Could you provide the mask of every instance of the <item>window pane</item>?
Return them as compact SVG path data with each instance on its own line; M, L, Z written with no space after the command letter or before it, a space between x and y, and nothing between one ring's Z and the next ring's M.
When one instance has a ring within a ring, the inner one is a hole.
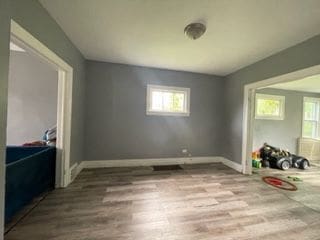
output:
M186 88L182 88L169 86L156 86L148 85L147 92L147 114L154 115L166 115L179 116L189 116L189 99L190 89Z
M260 116L280 116L280 108L281 104L279 100L267 99L258 99L257 102L257 114Z
M305 120L318 120L316 119L317 117L317 103L313 102L305 102L304 105L304 116Z
M173 109L171 110L176 111L182 112L184 108L184 94L182 93L174 93L173 96Z
M316 136L317 124L316 122L308 121L304 121L303 134L304 137L315 138Z
M163 92L159 91L153 91L152 94L152 108L153 110L162 111L181 112L185 111L184 110L184 94L182 93L175 93L164 91Z
M173 99L173 94L169 92L163 92L163 110L168 111L172 111Z
M163 109L162 98L162 92L158 91L153 91L152 94L152 107L151 105L152 110L156 110L161 111Z

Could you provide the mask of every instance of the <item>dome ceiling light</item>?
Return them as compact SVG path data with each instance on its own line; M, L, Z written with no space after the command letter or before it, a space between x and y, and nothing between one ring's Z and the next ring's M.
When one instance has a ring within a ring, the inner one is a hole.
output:
M206 26L204 24L200 23L192 23L188 25L187 25L184 30L185 35L189 37L190 39L195 40L199 38L204 34L206 30Z

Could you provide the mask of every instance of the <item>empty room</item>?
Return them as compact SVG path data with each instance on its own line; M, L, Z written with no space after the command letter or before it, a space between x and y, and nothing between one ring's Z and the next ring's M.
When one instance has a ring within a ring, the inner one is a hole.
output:
M31 239L36 240L215 240L296 239L319 240L320 227L320 0L86 0L0 0L0 221L0 239L11 240Z

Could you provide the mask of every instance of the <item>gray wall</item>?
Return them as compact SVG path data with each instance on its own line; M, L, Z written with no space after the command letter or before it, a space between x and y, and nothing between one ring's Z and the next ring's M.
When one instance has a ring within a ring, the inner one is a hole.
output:
M140 158L181 157L186 156L181 153L182 148L187 148L193 156L220 156L221 140L224 134L223 123L223 105L221 100L223 85L221 78L207 75L156 69L98 62L88 61L87 66L86 107L86 134L85 155L87 160L127 159ZM190 117L146 116L146 92L147 84L153 84L174 86L191 88Z
M7 145L20 145L26 142L41 140L44 134L45 130L55 125L57 121L57 104L58 82L58 72L52 66L36 57L25 52L17 52L11 51L10 54L9 77L7 127Z
M35 37L53 51L60 57L73 67L74 71L73 74L73 94L72 98L73 102L72 109L72 118L71 141L71 154L70 156L71 160L70 165L82 161L84 155L83 151L84 129L84 95L85 73L85 61L82 55L76 47L72 43L65 34L60 27L37 0L11 0L11 9L10 13L12 18Z
M6 137L7 105L8 76L9 64L9 37L10 39L9 30L9 20L10 22L9 13L9 0L0 0L0 37L1 35L0 44L0 239L3 240L4 226L4 189L5 181L5 155Z
M7 100L8 73L9 59L10 18L12 18L44 44L67 62L74 68L74 78L72 116L71 147L71 164L83 160L83 135L84 123L83 119L84 109L83 110L84 100L85 62L83 57L80 53L74 46L61 29L37 0L0 0L0 34L1 38L0 43L0 164L0 183L2 187L0 187L0 239L3 239L3 219L4 213L3 209L4 203L3 193L4 189L4 172L6 136Z
M257 90L257 93L269 94L285 96L285 120L268 120L256 119L254 120L253 143L253 148L254 150L259 148L266 142L274 146L280 147L284 149L288 149L291 153L297 153L297 139L301 137L302 133L303 111L303 97L320 97L320 93L312 93L302 92L283 90L277 89L267 88L265 89Z
M242 130L243 108L243 97L245 84L251 83L292 72L320 64L320 34L304 42L280 52L263 60L242 69L234 73L227 76L225 80L224 100L225 104L225 123L226 133L224 153L224 157L239 163L241 162L242 148Z

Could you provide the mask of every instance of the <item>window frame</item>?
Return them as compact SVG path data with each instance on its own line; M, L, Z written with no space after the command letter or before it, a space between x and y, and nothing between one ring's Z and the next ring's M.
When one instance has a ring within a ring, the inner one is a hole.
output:
M303 110L302 115L303 113L302 120L302 131L301 136L304 138L309 138L313 139L320 140L320 98L306 97L304 97L303 100ZM305 103L308 102L315 102L317 103L316 116L317 119L315 120L306 119L305 116ZM316 123L316 136L314 137L305 136L304 134L304 130L305 122L309 122Z
M173 86L155 85L149 84L147 85L146 104L146 114L149 115L170 116L182 116L186 117L190 116L190 95L191 89L189 88L177 87ZM185 97L184 106L184 111L182 112L160 111L153 110L151 109L152 103L152 92L156 90L159 90L169 92L176 92L183 93Z
M284 120L285 118L285 96L280 95L276 95L266 94L256 93L255 98L255 119L260 120ZM258 101L259 99L276 100L280 102L280 107L279 112L280 110L280 114L279 116L265 115L259 115L258 112Z

